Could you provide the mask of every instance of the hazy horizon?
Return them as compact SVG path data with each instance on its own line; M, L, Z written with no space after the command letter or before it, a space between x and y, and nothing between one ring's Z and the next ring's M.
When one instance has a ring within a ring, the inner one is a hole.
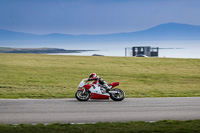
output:
M74 35L94 35L118 33L124 33L142 31L162 24L175 23L193 25L200 25L200 0L0 0L0 29L2 29L19 32L40 35L45 35L53 33L69 34ZM200 32L199 28L194 26L191 28L185 27L187 28L182 29L173 25L171 28L165 27L165 30L157 28L145 34L133 34L144 40L134 40L133 35L126 35L126 34L115 36L113 39L112 36L106 37L103 41L99 38L84 37L79 39L76 38L70 39L66 37L64 41L57 36L45 36L45 38L39 39L35 36L26 35L24 36L13 34L12 33L7 35L3 32L1 34L0 46L19 47L29 48L32 47L48 47L70 49L95 50L101 50L99 54L119 56L123 56L125 47L130 47L135 45L139 46L141 45L161 47L186 48L175 52L169 50L165 53L162 52L160 56L181 57L195 57L200 58L199 52L198 52L200 41L199 42ZM155 38L152 42L151 37ZM176 56L172 54L176 52ZM167 39L167 41L161 39ZM91 39L93 41L87 41Z

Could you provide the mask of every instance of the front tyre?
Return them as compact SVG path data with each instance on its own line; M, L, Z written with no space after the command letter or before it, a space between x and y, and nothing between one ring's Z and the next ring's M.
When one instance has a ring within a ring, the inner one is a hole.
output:
M113 89L113 91L118 91L118 93L110 93L110 98L115 101L122 101L125 97L125 92L123 90L119 89Z
M85 91L85 93L82 92L84 91L78 90L75 94L76 99L80 101L85 101L89 100L90 96L90 93L89 93Z

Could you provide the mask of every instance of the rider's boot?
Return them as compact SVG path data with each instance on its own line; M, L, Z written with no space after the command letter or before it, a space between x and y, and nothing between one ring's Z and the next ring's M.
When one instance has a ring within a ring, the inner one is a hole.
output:
M111 90L112 86L108 86L107 84L104 84L104 88L105 88L107 93Z

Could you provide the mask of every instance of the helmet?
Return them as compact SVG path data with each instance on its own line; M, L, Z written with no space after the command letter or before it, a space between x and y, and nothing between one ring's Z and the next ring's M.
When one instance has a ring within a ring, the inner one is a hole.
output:
M97 73L91 73L89 76L89 78L93 78L97 77L96 74Z

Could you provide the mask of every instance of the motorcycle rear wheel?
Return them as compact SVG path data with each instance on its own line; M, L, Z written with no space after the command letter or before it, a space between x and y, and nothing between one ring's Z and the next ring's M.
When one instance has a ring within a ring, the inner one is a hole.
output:
M76 99L80 101L85 101L89 100L90 96L90 93L87 92L83 93L83 91L79 90L77 90L77 92L75 94Z
M115 88L117 89L113 89L113 91L117 91L120 93L110 93L110 98L115 101L122 101L125 97L125 92L123 90L119 89Z

